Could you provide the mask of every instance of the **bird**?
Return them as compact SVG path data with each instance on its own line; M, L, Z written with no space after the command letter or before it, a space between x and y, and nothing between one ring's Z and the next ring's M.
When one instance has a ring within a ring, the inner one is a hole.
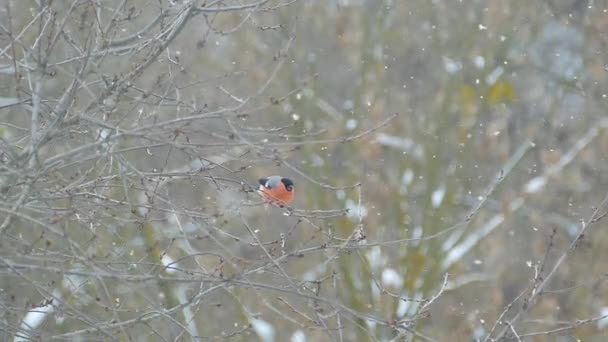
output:
M266 201L277 205L282 208L286 205L293 201L294 197L295 189L294 183L291 179L276 175L259 179L259 185L258 194Z

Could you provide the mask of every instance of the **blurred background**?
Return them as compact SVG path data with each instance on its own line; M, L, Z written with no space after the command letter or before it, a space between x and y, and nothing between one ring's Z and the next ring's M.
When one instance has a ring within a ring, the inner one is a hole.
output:
M194 340L333 341L605 341L608 336L608 234L604 232L607 188L608 2L588 0L498 1L267 0L263 1L77 0L4 1L0 6L0 338L7 341L50 340L83 341L100 340L143 341ZM279 174L294 180L296 199L289 207L266 206L256 193L258 178Z

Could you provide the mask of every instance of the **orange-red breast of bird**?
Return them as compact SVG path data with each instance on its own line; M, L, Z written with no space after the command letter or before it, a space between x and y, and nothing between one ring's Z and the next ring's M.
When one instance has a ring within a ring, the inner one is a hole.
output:
M270 176L270 177L258 179L260 186L258 192L265 200L276 204L282 207L293 201L295 193L295 187L292 180L279 176Z

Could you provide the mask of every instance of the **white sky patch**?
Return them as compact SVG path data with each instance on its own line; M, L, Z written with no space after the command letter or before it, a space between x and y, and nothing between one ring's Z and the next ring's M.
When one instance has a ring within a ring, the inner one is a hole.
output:
M423 231L422 226L416 226L412 231L411 239L420 239L422 236ZM412 245L416 246L420 244L421 241L419 240L417 241L412 241Z
M207 168L210 164L208 161L197 158L198 159L194 159L190 164L191 168L194 169L202 169Z
M8 74L11 75L15 73L15 68L12 66L14 65L4 65L0 66L0 73L4 74Z
M346 127L347 129L352 131L353 130L358 126L358 124L357 120L353 119L348 119L346 123Z
M20 333L14 338L13 342L22 342L31 341L30 334L28 333L38 328L44 321L48 316L54 312L54 307L53 302L33 309L29 311L24 317L21 323L20 328ZM58 298L60 294L58 290L53 291L54 296Z
M347 213L347 217L351 219L358 219L361 217L366 217L368 213L368 209L365 206L361 205L361 206L356 203L352 200L351 201L350 199L346 201L346 208L350 211Z
M101 129L99 133L100 140L104 140L112 134L111 130L107 129Z
M414 172L410 169L406 169L403 174L401 178L401 185L399 190L400 194L405 194L408 192L408 188L409 186L412 182L414 178Z
M142 205L141 205L137 207L137 211L140 216L141 217L145 217L147 214L149 210ZM138 202L142 204L148 203L147 202L147 198L144 192L141 192L138 196Z
M352 100L348 99L347 101L346 99L342 105L342 109L346 111L349 111L353 109L354 107L354 102Z
M408 151L412 150L415 144L411 139L390 135L384 133L380 133L376 135L376 141L381 145L393 148L404 151Z
M325 273L326 271L326 263L322 263L315 266L315 269L305 272L302 277L304 281L315 281L319 279L319 275Z
M597 321L597 325L598 329L602 330L608 327L608 316ZM600 309L600 316L607 316L608 314L608 306L605 306Z
M269 323L261 319L250 317L249 320L254 330L259 337L261 341L266 342L273 342L276 334L274 327Z
M402 317L407 313L410 302L408 301L400 300L398 306L396 310L396 313L397 317L401 318Z
M436 208L440 207L443 201L446 192L446 188L445 184L443 184L439 186L439 188L432 193L431 200L433 207Z
M476 231L471 233L463 242L451 248L449 252L445 258L442 263L442 269L446 270L452 265L461 259L463 255L470 251L478 242L490 233L504 221L504 217L501 213L493 217L480 228Z
M194 314L191 306L185 306L183 310L184 318L187 323L188 333L192 336L199 336L199 334L197 326L197 322L194 318ZM187 303L189 299L187 287L181 285L174 288L173 291L176 296L178 300L181 304Z
M527 183L524 187L524 191L527 193L535 193L539 191L546 184L547 180L544 176L540 176L534 178Z
M167 222L171 225L176 225L180 224L180 223L176 214L171 214L173 215L168 215L166 216Z
M386 261L386 259L382 256L381 249L379 246L375 246L369 250L365 255L372 269L376 269L383 265Z
M40 325L46 318L50 314L54 312L54 307L52 303L44 305L34 309L30 310L23 319L21 327L25 329L35 329L40 326Z
M482 340L487 333L486 329L482 326L481 325L477 325L473 332L473 335L476 340Z
M454 74L456 73L462 69L462 63L461 63L450 58L445 56L442 56L444 67L447 73Z
M177 265L171 257L166 254L164 254L161 259L161 263L166 267L166 271L171 274L177 272L177 271L175 268L178 266Z
M409 306L407 314L411 316L414 316L420 305L420 302L416 301L411 301ZM422 293L420 292L416 292L413 297L413 299L420 300L423 298Z
M397 317L401 318L407 315L415 315L420 303L413 301L400 301L398 306L396 312ZM422 299L422 293L416 292L413 297L407 294L401 294L405 297L408 297L419 300Z
M460 229L453 233L446 239L442 245L442 250L445 252L449 250L457 243L464 232L464 230Z
M483 56L477 55L479 56L475 56L473 60L475 66L479 69L483 69L485 65L485 59Z
M501 66L499 66L492 71L492 72L487 75L485 80L488 85L493 85L500 77L504 72L504 68Z
M62 283L63 286L71 292L74 293L78 292L82 286L83 286L88 282L88 278L83 276L72 274L67 274L69 275L64 275ZM78 271L82 271L82 269L75 268L72 270Z
M402 276L395 270L391 268L386 268L382 273L382 282L383 286L387 287L391 287L397 289L401 289L403 285L404 281Z
M381 291L377 284L374 280L370 280L371 291L373 300L377 302L380 298Z
M376 325L377 325L375 321L366 320L365 322L368 327L369 330L373 332L374 330L375 332L375 329Z
M292 335L290 339L290 342L306 342L306 337L305 333L301 330L296 330Z
M411 184L414 178L414 172L410 169L406 169L403 174L402 179L402 184L406 186Z
M99 131L99 136L98 140L99 142L103 142L102 144L103 149L104 148L108 148L108 143L106 142L104 142L110 136L111 136L112 132L111 130L107 129L104 128Z
M14 340L15 342L20 341L31 341L27 336L31 336L25 332L30 331L35 329L41 325L48 315L54 312L54 307L52 304L48 304L31 310L25 315L20 327L22 331L20 334L22 336L16 336Z

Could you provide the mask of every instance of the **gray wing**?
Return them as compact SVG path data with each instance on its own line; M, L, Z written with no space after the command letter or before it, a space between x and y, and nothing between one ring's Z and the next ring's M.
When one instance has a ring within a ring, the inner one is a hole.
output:
M276 188L278 187L281 181L282 177L280 176L274 175L276 176L271 176L267 178L265 183L264 186L271 189Z

